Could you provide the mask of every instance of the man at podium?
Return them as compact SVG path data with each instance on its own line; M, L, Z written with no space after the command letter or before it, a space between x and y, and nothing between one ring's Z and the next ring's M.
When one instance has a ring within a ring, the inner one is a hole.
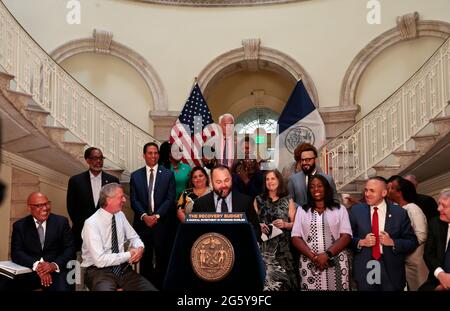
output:
M208 291L212 292L262 290L265 278L265 269L257 243L261 235L256 213L249 196L232 191L232 178L228 167L220 165L212 168L211 177L214 191L195 200L192 212L186 222L180 224L177 234L164 284L164 290L188 291Z
M211 170L211 176L213 188L213 192L195 200L192 213L205 212L216 213L225 213L240 212L245 214L249 223L251 224L256 236L259 242L261 234L260 228L256 212L253 206L251 198L236 191L232 191L232 177L228 166L218 165Z

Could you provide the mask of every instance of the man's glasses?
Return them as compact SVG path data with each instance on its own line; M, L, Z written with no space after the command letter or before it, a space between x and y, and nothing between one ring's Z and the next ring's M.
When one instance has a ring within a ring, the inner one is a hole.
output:
M315 159L315 157L313 158L304 158L300 160L302 163L305 162L310 162Z
M104 157L89 157L90 160L97 161L102 161L106 158Z
M31 206L39 209L45 207L49 206L51 205L51 201L47 201L47 202L35 204L28 204Z

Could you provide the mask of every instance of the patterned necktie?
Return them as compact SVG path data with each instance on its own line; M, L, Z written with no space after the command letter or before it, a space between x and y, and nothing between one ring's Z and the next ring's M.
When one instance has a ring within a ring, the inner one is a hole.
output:
M228 208L225 198L222 198L221 206L220 211L222 213L228 213Z
M377 213L378 207L374 207L374 211L372 217L372 233L375 235L376 241L375 245L372 248L372 255L374 259L378 260L381 256L380 246L379 233L379 224L378 211Z
M446 251L444 258L444 264L443 268L446 273L450 273L450 240L449 240Z
M117 236L117 231L116 226L115 215L112 216L111 236L111 247L112 253L119 253L118 241ZM116 276L120 276L121 267L120 265L116 265L111 267L112 271Z
M149 213L151 214L153 213L152 198L153 187L154 179L153 168L151 168L150 171L150 175L148 187L149 206Z
M38 226L37 229L38 233L41 246L42 250L44 248L45 236L44 231L44 227L43 229L42 223L38 222Z

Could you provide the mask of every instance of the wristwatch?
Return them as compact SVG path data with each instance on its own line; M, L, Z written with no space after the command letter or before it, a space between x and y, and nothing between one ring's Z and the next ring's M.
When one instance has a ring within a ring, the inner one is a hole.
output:
M333 266L335 265L333 253L332 255L331 251L327 250L325 253L327 254L328 258L328 264L329 266Z
M330 253L332 252L328 250L324 252L327 254L328 258L328 260L333 260L334 258L332 257L334 257L332 253Z

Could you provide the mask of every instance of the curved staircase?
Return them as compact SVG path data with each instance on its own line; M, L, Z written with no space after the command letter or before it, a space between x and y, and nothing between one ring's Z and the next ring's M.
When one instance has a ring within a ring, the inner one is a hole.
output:
M157 140L113 110L88 91L55 62L28 34L15 19L0 0L0 111L3 121L3 144L4 149L23 156L69 176L78 173L86 167L83 155L86 146L95 146L101 148L105 157L105 169L126 181L132 171L142 166L142 148L145 143Z
M366 180L369 176L378 175L385 177L389 177L396 174L405 174L422 162L434 157L437 149L450 155L450 38L448 38L423 66L386 100L354 125L330 141L321 148L320 157L321 165L334 179L339 192L361 194ZM450 170L450 161L448 160L438 164L442 173Z

